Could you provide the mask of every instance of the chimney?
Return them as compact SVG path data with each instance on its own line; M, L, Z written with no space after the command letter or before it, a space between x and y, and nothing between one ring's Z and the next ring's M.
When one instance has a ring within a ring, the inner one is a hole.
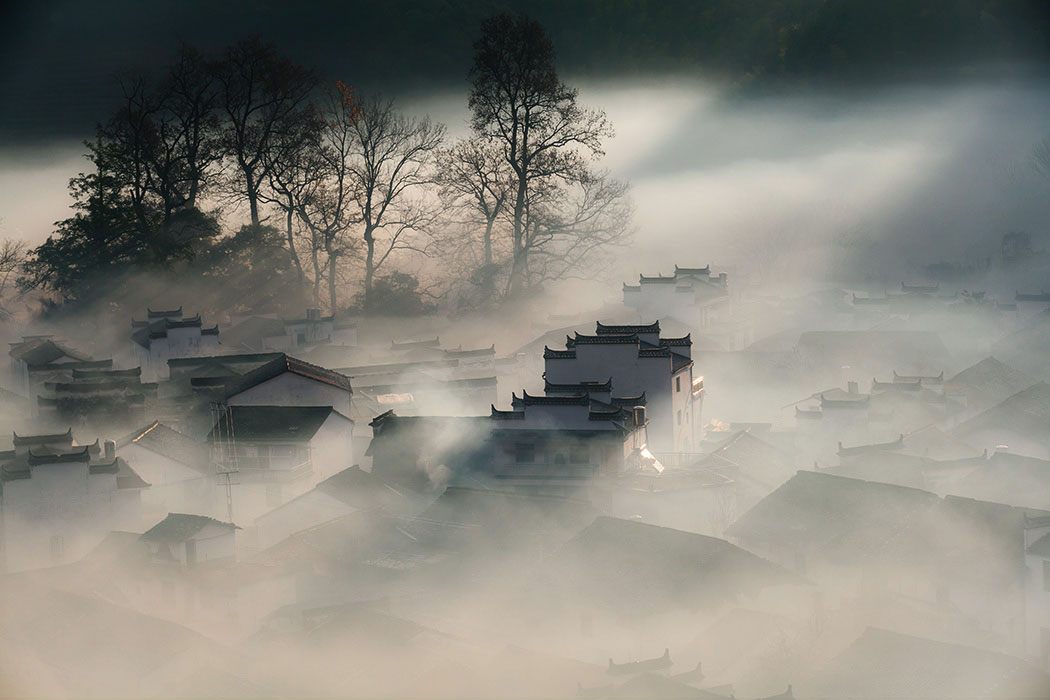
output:
M646 425L646 410L645 406L636 406L632 410L634 426L639 427Z
M847 385L849 394L858 394L858 386L857 382L853 381L848 381Z
M307 308L306 312L306 316L307 320L320 320L320 309L316 308Z
M103 442L104 448L104 452L105 458L108 462L116 459L115 450L116 446L114 441L110 440L107 440Z

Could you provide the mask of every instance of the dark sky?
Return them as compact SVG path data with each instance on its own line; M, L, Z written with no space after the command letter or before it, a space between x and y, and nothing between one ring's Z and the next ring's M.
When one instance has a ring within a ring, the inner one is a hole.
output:
M526 11L544 23L555 42L563 71L578 77L702 71L740 84L853 85L869 82L971 74L989 63L1044 64L1050 55L1050 3L1045 0L703 0L575 0L415 0L263 3L242 0L50 1L6 4L0 23L0 145L90 135L92 124L111 110L117 88L113 77L121 71L150 69L164 64L182 40L211 52L244 37L259 36L331 79L342 79L364 89L393 93L464 86L473 39L483 18L497 11Z

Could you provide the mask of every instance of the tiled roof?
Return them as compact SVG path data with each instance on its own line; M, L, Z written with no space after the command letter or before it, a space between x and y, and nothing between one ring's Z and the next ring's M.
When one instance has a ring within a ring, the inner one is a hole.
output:
M569 383L552 383L544 377L545 393L572 393L576 394L589 392L608 393L612 392L612 377L603 382L593 381L589 382Z
M225 438L230 438L240 441L277 441L309 442L331 414L335 412L331 406L230 406L226 417L221 423L223 431L229 431L227 420L232 427L232 432L221 434ZM208 440L215 440L219 435L219 427L214 425L208 436Z
M72 427L63 433L54 434L20 435L13 433L13 443L15 446L38 445L62 441L72 441Z
M625 325L596 323L596 335L621 335L644 334L659 334L660 330L660 326L659 321L655 321L649 324L629 324Z
M904 445L904 436L902 433L897 440L881 443L844 447L841 441L838 444L838 456L851 456L865 453L890 451L903 449Z
M20 360L29 365L40 365L49 364L63 357L67 357L79 361L90 361L90 356L71 349L48 338L40 338L17 344L12 347L8 354L15 360Z
M236 525L205 516L192 514L169 513L164 519L141 535L142 540L162 542L183 542L189 539L209 525L213 524L232 529L240 529Z
M285 354L281 352L272 360L255 369L248 372L229 385L227 389L227 396L233 396L278 376L287 371L349 392L352 392L350 380L346 375L313 364Z
M157 421L134 431L117 442L118 448L134 444L203 473L209 473L213 471L209 463L206 447L195 440Z
M751 541L772 543L802 551L811 548L827 559L839 561L856 561L869 556L888 539L903 529L910 521L938 503L940 499L935 494L917 489L808 471L800 471L739 518L727 531L729 535Z
M565 396L536 396L530 395L527 391L523 391L520 398L516 395L512 393L512 406L516 407L524 407L533 405L566 406L572 405L583 406L589 405L590 400L588 396L584 394Z
M543 359L576 359L576 354L575 350L562 350L552 349L544 345Z

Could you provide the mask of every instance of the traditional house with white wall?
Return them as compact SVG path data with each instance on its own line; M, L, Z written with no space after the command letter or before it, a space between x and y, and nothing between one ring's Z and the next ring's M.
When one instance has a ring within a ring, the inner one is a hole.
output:
M44 383L42 392L37 398L38 414L42 420L52 425L83 425L101 429L116 427L123 429L142 420L150 411L157 398L158 384L141 382L141 368L119 369L72 368L68 380Z
M307 308L304 318L282 319L272 315L254 315L238 319L234 325L223 331L223 343L238 350L265 351L283 351L300 350L322 344L332 344L345 347L357 346L357 330L355 324L336 320L333 315L324 316L318 308Z
M348 467L352 458L352 421L330 406L294 406L228 405L219 416L208 437L219 472L230 472L233 519L247 523L311 489L320 481Z
M9 354L11 359L10 372L12 389L18 393L35 400L35 396L31 392L30 368L54 367L71 363L75 364L90 361L89 356L54 340L52 335L37 335L35 336L23 336L21 342L11 343Z
M702 268L682 268L676 265L671 276L652 276L640 275L638 285L623 284L624 305L636 310L641 318L654 318L670 316L685 322L697 324L699 328L708 328L712 323L728 320L730 298L726 273L712 274L709 265Z
M1024 524L1025 570L1025 655L1043 669L1050 669L1050 517L1026 519Z
M214 353L219 346L219 329L217 325L211 328L204 328L199 314L192 317L183 317L182 307L169 311L159 311L147 310L147 319L143 321L132 320L133 331L131 337L136 359L148 379L164 379L168 377L168 359Z
M140 540L148 546L151 559L161 563L169 563L181 568L190 568L211 563L228 563L234 561L236 556L236 530L240 529L234 524L195 514L169 513L165 518L141 535Z
M577 384L583 382L601 382L611 378L617 391L625 395L644 395L646 399L648 426L648 443L652 452L677 453L699 452L702 422L703 377L694 376L690 337L674 338L660 338L659 322L645 325L609 325L598 323L595 336L576 333L574 337L567 337L565 351L544 347L545 379L552 384Z
M225 387L226 403L231 406L330 406L345 417L350 417L352 392L349 378L337 372L317 366L282 353L272 360L245 374Z
M138 530L141 519L140 492L149 485L122 459L115 456L115 444L76 445L70 430L60 434L25 436L14 435L14 449L0 453L0 544L3 568L8 572L65 564L78 559L97 546L111 530Z
M620 476L630 469L655 465L655 459L647 446L645 397L614 398L605 403L587 395L533 396L524 391L521 397L513 396L511 411L491 409L492 475L501 481L544 488L578 484L585 485L594 478Z
M216 467L212 462L208 446L156 420L131 432L116 442L117 452L152 486L143 494L142 505L145 520L152 522L171 512L188 512L208 514L218 513L222 502Z

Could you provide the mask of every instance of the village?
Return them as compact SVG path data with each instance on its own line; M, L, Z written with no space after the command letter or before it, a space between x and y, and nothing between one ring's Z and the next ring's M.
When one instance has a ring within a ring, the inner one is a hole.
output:
M906 281L882 292L826 287L793 297L734 282L733 271L675 265L622 283L622 296L589 311L479 329L441 319L382 324L304 309L299 318L246 314L206 319L187 306L143 307L120 334L65 337L31 328L10 344L1 415L10 448L0 452L1 673L28 680L35 694L161 697L500 697L891 698L924 686L946 697L1048 697L1050 685L1050 293L1028 291L1005 297Z

